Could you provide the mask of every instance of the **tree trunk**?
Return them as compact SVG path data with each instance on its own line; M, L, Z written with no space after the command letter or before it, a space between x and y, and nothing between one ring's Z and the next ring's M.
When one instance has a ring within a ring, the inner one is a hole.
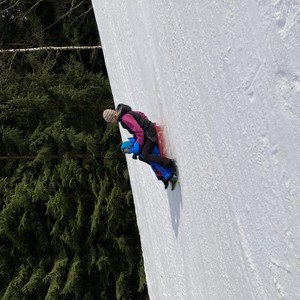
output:
M42 47L30 48L10 49L4 49L0 50L0 53L9 53L28 52L44 51L55 50L85 50L102 49L102 46L98 45L99 46L65 46L61 47L51 46Z

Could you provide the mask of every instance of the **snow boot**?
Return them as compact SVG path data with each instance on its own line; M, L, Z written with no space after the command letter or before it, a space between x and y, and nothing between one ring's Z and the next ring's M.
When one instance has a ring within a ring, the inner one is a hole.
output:
M173 175L169 181L170 181L171 185L171 189L172 191L175 190L176 187L178 182L178 177L175 175Z
M167 189L169 185L169 181L163 180L165 190L166 189Z
M175 176L178 177L178 169L176 163L174 159L171 159L169 165L169 166L172 170Z

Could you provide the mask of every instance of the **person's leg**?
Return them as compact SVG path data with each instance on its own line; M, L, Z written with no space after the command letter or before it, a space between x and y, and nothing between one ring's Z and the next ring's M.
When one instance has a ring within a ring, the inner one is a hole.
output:
M148 139L146 139L145 143L142 149L143 160L146 162L150 163L151 162L155 162L163 166L164 167L170 167L171 161L172 160L168 158L154 154L152 154L153 149L156 144L152 141Z

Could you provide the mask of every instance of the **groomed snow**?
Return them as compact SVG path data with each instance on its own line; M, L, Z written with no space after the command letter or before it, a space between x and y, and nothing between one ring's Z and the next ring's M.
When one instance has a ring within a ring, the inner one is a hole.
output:
M118 0L94 0L93 3L115 103L125 103L146 113L150 119L164 125L169 155L177 159L180 173L180 186L173 192L164 190L161 182L157 181L147 165L127 157L144 258L146 274L150 297L155 300L170 299L300 299L300 0L246 0L236 1L202 0ZM129 135L122 129L123 139Z

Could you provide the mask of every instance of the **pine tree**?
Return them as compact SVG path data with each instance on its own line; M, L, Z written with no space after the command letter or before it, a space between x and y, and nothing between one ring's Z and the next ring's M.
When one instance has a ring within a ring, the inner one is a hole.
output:
M140 299L147 293L141 248L125 159L119 150L120 138L118 126L107 126L100 114L103 109L113 106L111 93L102 57L98 53L64 51L64 53L42 52L0 56L0 273L0 299ZM0 18L0 24L5 28L0 42L2 48L26 46L42 46L58 44L96 44L97 32L89 1L15 1L11 7L5 10ZM80 19L78 11L85 13L85 19Z

